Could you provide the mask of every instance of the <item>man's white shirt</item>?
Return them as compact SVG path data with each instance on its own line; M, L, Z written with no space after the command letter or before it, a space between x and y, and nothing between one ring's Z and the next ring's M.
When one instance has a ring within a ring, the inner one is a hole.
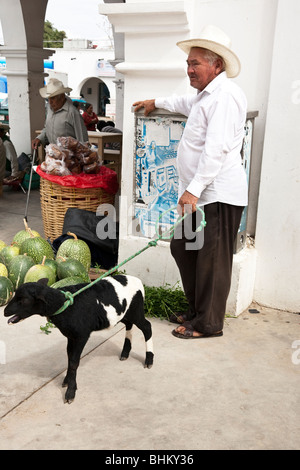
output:
M220 202L240 206L246 206L248 201L247 179L241 160L241 149L244 136L244 128L247 110L247 100L242 90L228 78L225 71L210 82L204 90L196 95L192 94L180 96L174 95L170 97L156 98L155 107L182 114L188 117L184 131L177 152L177 168L179 180L178 198L186 190L198 198L198 204L203 205L215 202Z

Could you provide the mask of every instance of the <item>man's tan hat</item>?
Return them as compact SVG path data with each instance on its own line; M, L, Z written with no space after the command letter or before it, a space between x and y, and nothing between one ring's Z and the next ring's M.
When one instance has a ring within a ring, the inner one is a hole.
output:
M59 94L68 93L73 90L72 89L72 88L65 87L63 83L59 80L51 77L45 87L39 89L40 95L44 98L50 98L59 95Z
M231 40L222 30L217 27L213 25L207 25L200 34L199 38L186 40L178 42L177 45L185 52L189 54L191 47L198 47L210 50L222 57L225 62L226 66L226 72L228 77L232 78L237 76L240 72L241 67L240 62L238 58L235 53L231 49Z

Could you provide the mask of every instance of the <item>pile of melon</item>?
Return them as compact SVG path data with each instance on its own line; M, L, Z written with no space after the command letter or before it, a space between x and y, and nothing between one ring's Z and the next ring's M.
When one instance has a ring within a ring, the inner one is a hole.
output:
M15 291L21 284L29 282L36 282L40 279L44 278L48 278L48 285L54 288L59 288L76 284L90 282L89 271L91 264L91 253L89 247L85 241L78 239L75 234L68 232L72 237L63 242L55 255L51 245L35 231L30 229L24 218L25 229L18 232L14 237L10 246L0 240L0 306L6 305L12 297Z

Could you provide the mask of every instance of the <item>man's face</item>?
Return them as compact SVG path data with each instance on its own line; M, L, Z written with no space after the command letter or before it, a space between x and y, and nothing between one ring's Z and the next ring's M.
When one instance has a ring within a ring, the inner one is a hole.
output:
M193 47L190 51L187 61L187 73L190 79L191 86L201 91L221 72L223 64L221 60L217 59L212 66L209 62L205 57L205 50L197 47Z
M59 110L63 105L65 101L65 94L61 94L53 97L48 98L48 101L51 108L53 112L55 112Z

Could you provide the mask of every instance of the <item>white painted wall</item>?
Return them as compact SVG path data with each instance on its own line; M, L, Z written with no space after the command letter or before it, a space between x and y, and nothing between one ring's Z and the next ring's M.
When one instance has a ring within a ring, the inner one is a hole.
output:
M56 73L61 72L67 74L67 85L72 88L71 97L80 97L80 92L83 91L85 100L93 105L94 111L97 112L98 90L99 79L105 83L109 90L111 103L115 103L116 96L115 77L115 71L110 71L108 67L102 67L105 63L114 58L114 53L113 49L69 49L59 48L54 50L54 54L51 58L54 62L54 69ZM91 89L91 94L87 94L87 88Z
M257 301L283 310L299 311L300 307L300 211L299 206L300 194L300 64L296 57L300 57L300 34L298 20L300 16L300 4L298 0L292 0L288 2L280 0L278 10L269 96L267 108L266 134L263 155L260 197L257 223L256 246L258 253L254 296Z

